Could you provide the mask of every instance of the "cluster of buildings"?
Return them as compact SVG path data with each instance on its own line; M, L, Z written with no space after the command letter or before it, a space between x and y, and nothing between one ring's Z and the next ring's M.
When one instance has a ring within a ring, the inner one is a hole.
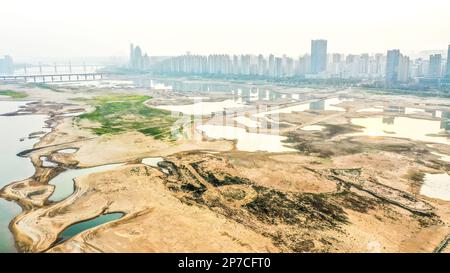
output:
M245 55L239 55L215 54L206 56L202 55L193 55L189 53L181 56L171 57L164 60L155 66L153 70L162 73L199 74L239 75L267 76L272 77L291 77L297 75L304 75L306 74L319 75L327 72L327 40L313 40L311 44L311 55L305 55L295 59L285 55L278 57L272 54L267 57L260 54L256 55L247 54Z
M450 57L445 60L443 54L432 54L427 59L419 58L414 60L403 54L398 49L388 50L386 54L350 54L346 55L337 53L331 54L327 53L327 40L311 40L311 53L294 58L285 55L281 56L270 55L266 57L262 55L239 55L215 54L206 56L187 53L185 55L167 58L155 65L152 69L158 73L187 74L241 75L273 77L277 78L299 76L307 78L314 78L323 79L330 78L353 79L364 79L385 81L387 85L392 86L417 82L421 79L430 80L450 77ZM450 56L450 47L448 56Z
M448 48L447 60L444 60L442 54L431 54L428 59L419 58L412 61L408 56L403 55L398 49L387 51L385 80L387 86L395 86L401 84L405 84L413 82L426 83L438 83L445 78L447 82L450 77L450 44Z
M0 58L0 74L6 75L10 75L13 74L14 70L14 66L13 59L9 56L5 56L2 58Z
M129 69L136 71L145 71L150 69L150 58L147 54L147 53L143 54L141 48L138 46L134 47L134 45L130 43L130 50L129 65Z

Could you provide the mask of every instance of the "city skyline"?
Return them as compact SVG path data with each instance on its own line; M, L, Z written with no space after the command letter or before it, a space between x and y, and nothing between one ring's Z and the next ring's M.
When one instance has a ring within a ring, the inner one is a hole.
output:
M282 56L255 54L217 54L201 55L188 52L182 55L161 58L157 56L150 56L138 45L130 44L128 60L120 63L122 67L136 72L146 72L153 71L159 73L193 74L198 75L204 74L227 75L265 76L281 78L286 77L301 76L318 79L331 78L364 79L379 79L384 77L386 86L391 87L400 84L412 83L411 80L448 78L450 74L450 61L444 57L444 53L433 53L421 58L412 58L397 49L389 49L386 53L368 54L351 54L331 53L327 51L328 40L323 39L318 40L311 40L310 52L298 57L294 57L283 54ZM10 56L5 56L0 62L0 72L7 74L22 66L25 74L27 64L14 65ZM37 65L42 71L42 62ZM56 61L53 65L56 73ZM67 66L71 67L71 61ZM447 50L450 51L450 44Z
M238 55L221 54L199 55L188 52L183 55L175 56L156 61L152 66L152 71L159 73L194 75L226 75L267 77L282 78L298 76L313 79L339 78L343 79L378 80L384 78L385 86L389 88L401 85L414 85L418 83L439 84L441 78L450 78L450 60L444 58L442 53L433 53L421 58L412 58L404 53L399 49L389 49L386 53L368 54L343 54L327 52L328 40L311 40L311 46L310 53L296 58L287 55L277 56L271 54L267 57L263 55L242 54ZM130 69L143 71L146 69L139 69L130 64Z
M450 18L446 15L450 7L450 2L441 0L423 1L410 1L406 4L401 1L378 1L376 5L368 5L352 0L336 3L324 0L311 3L301 3L290 1L277 2L263 1L254 2L250 1L212 4L207 1L190 1L186 3L174 0L162 3L132 0L125 5L111 0L107 5L97 2L78 1L68 9L63 5L47 0L38 2L21 0L5 3L0 12L0 30L4 41L0 48L0 55L12 55L18 60L32 58L98 56L127 56L127 45L131 42L137 43L152 56L168 56L179 55L187 51L197 54L225 53L230 54L246 53L270 55L268 54L298 56L309 51L309 41L313 39L326 39L332 42L328 46L328 52L337 52L346 54L381 53L391 48L398 48L407 54L424 50L442 50L446 48L448 38L442 33L450 33ZM39 14L33 11L40 10Z

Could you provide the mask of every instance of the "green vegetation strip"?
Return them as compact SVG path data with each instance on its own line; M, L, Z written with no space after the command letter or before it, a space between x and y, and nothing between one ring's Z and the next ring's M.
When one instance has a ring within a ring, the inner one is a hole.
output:
M57 88L59 87L50 84L44 83L28 83L27 86L32 87L37 87L43 89L45 89L56 92L62 92ZM74 88L66 87L66 89L72 89Z
M0 90L0 95L3 96L8 96L12 98L17 99L24 98L28 96L27 94L23 92L19 92L10 90Z
M162 110L146 106L144 102L152 98L151 97L142 95L112 95L108 96L96 97L92 99L78 99L76 100L83 101L96 107L95 111L78 116L78 121L86 119L100 125L89 128L99 135L119 133L130 131L136 131L152 136L157 139L174 140L171 132L171 128L177 118L171 115L171 111Z

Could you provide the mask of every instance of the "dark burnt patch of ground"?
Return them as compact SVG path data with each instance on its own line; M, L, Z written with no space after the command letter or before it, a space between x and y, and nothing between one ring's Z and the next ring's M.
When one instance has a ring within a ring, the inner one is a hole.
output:
M330 202L326 194L307 194L283 192L255 185L252 187L257 191L258 195L255 200L245 205L244 208L254 215L257 219L270 224L276 224L281 223L291 225L296 225L302 227L314 227L318 229L334 228L342 224L347 223L347 218L344 211L334 203Z
M345 190L334 194L332 198L338 204L347 209L362 213L366 213L370 210L376 209L382 202L376 199L361 195L349 190Z
M370 214L381 222L388 221L395 221L402 215L394 213L401 207L406 207L399 201L406 202L408 206L416 204L403 195L398 202L389 202L390 195L398 193L382 187L365 176L362 168L316 170L323 178L334 182L338 186L336 191L327 193L308 193L285 191L262 185L241 175L233 166L228 159L221 156L198 153L181 156L172 161L169 159L160 164L166 169L166 185L181 202L191 205L202 206L224 216L228 219L244 225L258 233L271 239L282 251L291 252L324 252L336 250L346 232L346 227L353 224L349 215ZM439 224L438 218L412 213L411 217L423 227ZM364 187L373 185L368 190Z
M355 125L349 124L320 124L321 123L317 124L326 128L320 132L321 136L327 138L331 138L335 136L344 134L355 133L359 131L363 127Z
M252 183L248 179L237 176L230 175L226 173L215 174L211 171L205 170L202 168L201 163L191 163L191 165L197 172L200 176L214 186L217 187L228 185L237 185L248 184ZM223 178L219 178L219 176L222 176Z
M378 139L373 139L369 140L364 137L348 136L350 137L339 138L333 139L334 136L346 134L354 130L340 125L325 125L328 127L322 131L304 131L300 130L292 131L287 134L287 140L285 141L300 152L306 155L313 155L325 158L335 156L351 155L368 151L383 151L413 155L422 155L429 151L412 141L385 137Z
M340 193L335 192L324 194L303 193L284 191L258 185L257 181L252 181L233 172L233 167L225 160L216 160L221 168L213 166L204 159L197 161L192 161L188 163L197 174L187 174L187 168L181 167L182 163L168 160L160 165L166 167L167 180L166 184L182 202L192 205L203 206L220 214L231 220L244 225L256 232L272 239L275 244L285 251L290 252L320 252L330 250L337 241L334 237L327 234L327 232L343 233L345 225L350 224L346 209L350 209L360 212L366 212L377 207L377 203L367 198L350 192ZM232 205L235 200L246 201L238 206ZM252 198L248 198L248 188L254 193ZM202 182L195 178L198 174L204 181ZM207 183L213 185L207 187L201 183ZM213 172L218 169L222 171Z

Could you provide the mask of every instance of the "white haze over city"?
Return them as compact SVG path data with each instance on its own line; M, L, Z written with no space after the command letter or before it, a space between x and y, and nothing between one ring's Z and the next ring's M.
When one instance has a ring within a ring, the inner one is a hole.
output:
M132 0L122 1L90 1L86 0L68 1L44 0L38 1L16 0L3 2L0 11L0 55L10 54L20 61L29 58L99 56L127 56L130 42L138 44L152 56L178 55L190 51L196 54L223 53L232 54L255 53L297 56L309 52L311 39L323 38L328 40L328 51L344 53L383 52L391 48L398 48L407 53L424 50L447 49L450 30L450 0L418 0L406 1L384 0L372 1L350 0L335 1L331 0L299 1L278 0L274 1L245 1L239 0L217 1L197 0L187 1L177 0L155 1Z

